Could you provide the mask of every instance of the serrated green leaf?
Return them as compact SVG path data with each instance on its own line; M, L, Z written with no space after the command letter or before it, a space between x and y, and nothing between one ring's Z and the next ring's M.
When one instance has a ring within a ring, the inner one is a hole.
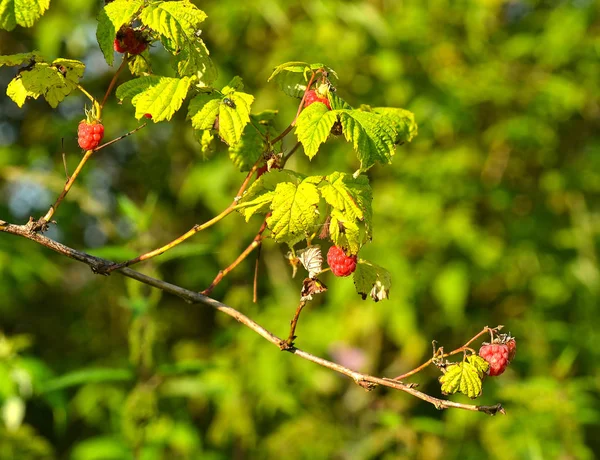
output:
M349 104L344 100L338 96L335 92L331 91L330 90L327 94L328 99L332 110L352 110L352 106Z
M41 57L36 50L32 52L15 54L11 55L0 56L0 67L5 66L15 66L30 62L31 61L41 60Z
M174 62L175 68L180 76L187 76L196 75L201 83L205 86L210 85L217 77L216 69L209 56L209 52L204 43L199 37L199 27L206 17L205 13L187 0L150 3L142 12L140 16L141 22L158 33L165 49L176 57Z
M357 254L361 246L360 230L357 224L352 220L348 220L347 217L335 208L330 215L329 233L332 241L336 246L346 249L353 254Z
M467 361L477 369L479 377L483 379L483 376L487 374L489 367L489 363L483 358L474 354L470 354L472 355L467 356Z
M323 197L329 205L338 210L350 220L364 220L366 215L369 219L372 214L371 206L372 200L372 193L367 176L361 175L356 178L349 174L339 172L335 172L325 177L325 180L318 186Z
M376 161L386 164L390 163L391 159L395 152L395 147L396 131L394 130L392 122L382 116L375 113L358 110L341 110L334 113L339 113L339 117L342 127L343 133L347 141L352 142L361 164L360 171L365 171L375 164Z
M205 93L195 96L190 102L188 108L188 119L189 117L195 130L208 130L212 129L216 118L219 114L222 98L215 92L211 93Z
M470 398L474 399L481 395L482 389L482 382L478 368L469 362L465 361L460 363L452 364L446 368L446 373L438 379L442 385L441 388L442 393L447 395L459 392L464 394Z
M267 219L267 226L271 230L273 239L278 242L284 242L291 246L313 233L319 220L318 206L320 199L317 187L314 183L303 181L297 185L288 181L277 185L271 205L272 214Z
M209 86L217 79L218 73L216 68L212 60L209 56L209 52L204 42L199 38L194 36L190 41L187 46L182 49L180 53L176 54L175 59L175 69L180 76L184 76L197 75L199 82L203 86Z
M18 25L25 27L32 27L37 20L45 13L49 6L51 0L0 0L0 29L4 29L9 31L13 29Z
M150 66L150 57L149 52L150 51L146 50L139 55L131 56L128 65L129 69L132 75L137 76L145 76L151 74L152 70Z
M381 115L392 124L393 127L396 132L396 136L394 142L397 144L411 141L418 134L418 128L413 113L404 109L387 107L376 107L371 110L377 114Z
M274 78L280 89L287 95L291 97L297 98L301 98L306 90L307 85L307 81L303 74L299 74L290 72L284 72L277 74Z
M244 217L247 222L253 214L260 213L265 214L269 212L272 201L275 195L275 189L281 183L288 182L297 185L302 181L303 176L290 170L274 170L264 174L257 180L252 185L239 200L236 208Z
M327 140L333 125L337 117L337 111L330 111L325 104L319 103L313 103L302 111L297 121L295 134L302 145L307 156L311 159L315 156L318 151L320 145Z
M389 298L389 292L391 285L391 275L386 269L359 258L353 277L356 290L365 300L369 294L375 302Z
M265 138L268 133L274 134L273 130L270 124L277 112L275 111L267 111L254 115L250 115L251 123L247 124L239 142L229 148L229 155L234 164L243 172L250 170L252 166L256 163L265 150Z
M85 68L84 64L78 61L63 59L57 59L51 64L41 62L36 64L30 69L21 71L9 84L7 88L7 95L20 107L24 104L25 100L29 97L36 99L42 94L47 102L54 108L69 94L76 88L79 80L83 74Z
M233 107L222 101L219 108L219 134L224 141L230 146L237 144L241 137L244 129L250 120L250 114L251 106L254 100L254 96L241 92L230 92L227 97L234 103Z
M239 76L234 76L230 82L224 87L223 88L221 92L225 95L238 91L241 91L244 87L243 81L241 77Z
M302 73L306 74L307 72L314 71L322 69L326 70L330 76L337 78L337 75L335 71L327 66L321 63L316 63L310 64L305 62L299 61L291 61L282 64L276 67L270 76L267 81L270 81L279 74L284 71L295 73Z
M129 23L138 12L143 5L143 0L114 0L103 7L98 16L98 26L96 31L96 35L98 43L107 63L113 65L114 55L113 43L118 30L125 24Z
M161 35L166 49L173 54L177 54L181 51L189 47L190 41L193 41L200 25L207 17L205 13L187 0L179 1L167 1L151 3L143 10L140 16L141 22Z
M155 76L145 76L126 82L117 88L116 95L120 101L130 98L132 103L136 109L135 114L136 119L140 119L146 114L151 114L154 122L165 120L170 120L174 114L181 106L187 94L194 77L188 77L178 78Z

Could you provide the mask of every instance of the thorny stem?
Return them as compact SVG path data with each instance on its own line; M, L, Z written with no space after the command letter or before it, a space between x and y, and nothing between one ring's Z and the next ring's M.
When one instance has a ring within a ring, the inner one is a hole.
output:
M501 404L486 406L478 406L439 399L428 395L416 389L414 384L405 384L396 380L373 376L354 371L337 363L326 360L295 347L287 347L287 342L278 337L237 310L202 294L148 276L128 268L124 268L117 270L120 274L179 297L190 304L201 304L215 309L228 315L252 330L277 347L301 358L307 360L351 378L356 384L367 390L372 390L378 385L402 391L412 395L433 405L438 409L456 408L471 411L481 412L491 415L506 412ZM0 220L0 231L26 238L52 250L62 255L86 264L96 273L101 268L115 263L73 249L35 232L32 227L35 222L31 221L26 225L15 225Z
M220 282L224 277L238 266L253 250L261 245L263 236L262 235L267 226L266 218L258 232L248 247L227 267L219 272L208 288L201 292L204 295L209 295L212 291Z
M500 330L504 326L500 325L495 328L490 328L486 326L477 334L462 346L448 353L437 355L435 351L435 344L434 349L433 357L421 365L414 369L406 373L396 377L393 380L401 381L419 372L430 365L434 360L443 359L450 356L463 352L466 350L475 351L468 347L473 342L486 333Z
M235 206L238 200L248 185L252 176L257 168L258 160L248 173L232 203L219 214L203 224L195 224L192 228L182 235L169 243L147 253L142 254L134 258L127 261L97 268L99 272L106 275L116 270L133 265L160 255L191 237L197 233L206 229L224 218L236 209Z
M106 103L111 92L115 85L119 75L126 65L128 61L128 60L124 55L121 63L119 67L113 76L110 82L107 90L100 105L100 109L102 109Z
M290 330L288 338L285 344L286 349L293 347L295 337L295 329L296 329L300 314L307 302L305 301L301 301L297 308L294 316L290 324Z

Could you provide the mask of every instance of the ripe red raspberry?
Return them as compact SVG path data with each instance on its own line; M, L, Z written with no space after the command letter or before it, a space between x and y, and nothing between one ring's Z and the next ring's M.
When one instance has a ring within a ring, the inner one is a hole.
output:
M495 344L484 343L479 350L479 355L489 363L489 367L488 374L491 376L496 376L500 375L505 371L509 361L509 347L505 344Z
M327 256L327 261L334 275L340 277L345 277L351 275L355 271L357 263L357 259L356 255L346 255L343 249L333 245L329 250Z
M92 150L98 146L103 137L104 133L104 128L102 124L97 121L90 122L89 124L86 120L82 120L79 124L78 129L78 143L81 148L85 150Z
M306 92L306 93L304 101L304 106L305 108L315 102L320 102L326 105L329 110L331 110L331 106L329 100L326 98L320 97L316 91L314 90L310 90Z
M120 53L128 53L132 55L137 55L143 52L147 48L148 44L142 32L129 27L124 27L118 31L113 45L115 50Z
M144 113L144 117L148 119L152 119L152 115L150 113L146 113L145 115Z

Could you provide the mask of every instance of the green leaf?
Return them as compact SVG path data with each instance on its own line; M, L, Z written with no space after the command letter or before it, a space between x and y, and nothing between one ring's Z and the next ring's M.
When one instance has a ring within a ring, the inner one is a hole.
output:
M36 63L31 69L23 70L9 83L6 94L21 108L28 97L36 99L42 94L49 104L54 108L69 94L76 88L85 68L84 64L79 61L63 59L57 59L51 64L42 62Z
M174 114L181 106L187 94L194 77L187 77L179 78L155 76L145 76L126 82L117 88L116 95L120 101L131 98L132 103L136 109L135 114L136 119L140 119L146 114L151 114L154 122L165 120L170 120Z
M218 74L217 70L212 60L209 56L209 52L205 44L200 38L194 37L187 47L183 48L180 53L176 55L175 62L175 69L180 76L197 74L201 86L208 86L214 82L217 78Z
M251 123L247 124L239 142L233 146L229 148L229 155L234 164L243 172L250 170L252 166L256 163L266 148L265 138L267 133L274 134L271 124L277 112L275 111L267 111L254 115L250 115Z
M332 111L333 110L342 110L340 109L352 110L352 107L345 101L338 96L335 92L331 91L330 90L327 94L328 99L330 103Z
M284 72L276 75L275 80L281 90L287 95L291 97L297 98L301 98L306 90L307 85L307 81L303 74L292 73L290 72Z
M346 249L353 254L357 254L362 244L360 236L360 230L357 224L353 220L349 220L346 216L337 209L333 209L330 215L329 233L331 239L336 246Z
M380 115L371 112L367 112L359 110L342 110L331 112L338 113L344 135L348 142L352 142L361 164L360 171L365 171L375 164L376 161L386 164L390 163L391 159L395 152L395 147L396 131L394 130L392 122Z
M325 70L328 74L330 81L337 81L337 74L330 68L321 63L310 64L302 61L291 61L277 66L267 81L275 80L284 93L292 97L301 98L306 89L308 81L312 72L321 69Z
M271 204L275 196L275 190L278 185L285 182L297 185L302 181L302 175L289 170L274 170L264 174L257 180L252 185L239 200L236 208L244 217L247 222L253 214L259 213L266 214L271 208Z
M11 55L0 56L0 67L5 66L14 66L21 65L25 63L29 63L31 61L41 60L41 58L37 51L32 52L15 54Z
M483 358L474 354L472 354L467 357L467 361L474 366L477 370L481 378L486 375L489 369L489 363Z
M291 182L284 182L277 185L271 205L272 214L267 219L267 225L270 230L275 241L288 243L290 246L311 235L314 231L320 218L318 207L320 198L316 184L306 180L297 185Z
M237 144L241 137L244 129L250 120L250 109L254 100L254 96L241 92L232 92L227 95L228 99L233 102L233 106L226 104L224 98L219 107L219 136L230 146Z
M113 65L114 55L113 43L118 30L125 24L129 23L138 12L143 5L143 0L114 0L103 7L98 16L98 26L96 31L96 35L98 43L107 63Z
M330 111L324 104L318 103L314 103L302 111L297 120L296 129L295 133L298 139L302 144L306 155L311 159L315 156L318 151L320 145L327 140L333 125L337 117L337 111Z
M335 172L325 177L324 181L319 186L321 194L329 205L338 210L350 220L361 220L370 219L372 215L372 191L370 186L368 177L365 175L361 175L355 178L352 175L340 172Z
M157 32L162 36L165 47L171 53L176 54L184 49L188 48L190 43L194 38L199 26L207 17L205 13L190 2L186 0L179 1L161 1L148 4L139 17L142 23Z
M108 368L89 368L75 371L68 373L56 378L49 380L42 385L40 389L41 394L57 390L89 383L108 382L133 381L135 377L134 373L130 369Z
M37 20L42 16L49 6L51 0L0 0L0 29L4 29L9 31L13 29L18 25L25 27L32 27Z
M400 144L406 142L410 142L417 135L418 131L417 123L415 121L414 114L411 112L400 108L380 107L376 107L371 110L377 114L382 115L386 121L390 122L396 132L396 136L394 140L394 144Z
M323 69L329 73L331 77L337 78L337 75L334 70L325 65L321 63L316 63L310 64L305 62L299 61L291 61L282 64L276 67L270 76L267 81L270 81L274 78L279 74L285 71L287 72L298 73L306 74L316 70Z
M190 102L188 106L188 116L191 120L193 128L197 130L208 130L212 129L216 118L219 114L220 107L222 99L216 92L211 93L205 93L195 96Z
M365 300L368 294L375 302L389 298L389 292L391 285L391 275L386 269L359 258L353 277L356 290Z
M479 368L479 364L475 365L467 361L454 364L447 367L444 375L439 378L439 382L442 384L441 389L442 393L447 395L459 392L464 394L470 398L474 399L481 395L482 389L482 375Z
M129 69L132 75L137 76L145 76L151 74L152 72L149 59L150 55L148 50L146 50L139 55L131 56L128 65Z
M216 69L209 56L209 52L204 43L199 37L199 26L206 18L206 14L189 1L183 0L181 1L170 1L150 3L142 12L140 16L141 22L158 33L165 49L176 57L175 62L175 68L180 76L196 75L204 86L211 84L217 77Z

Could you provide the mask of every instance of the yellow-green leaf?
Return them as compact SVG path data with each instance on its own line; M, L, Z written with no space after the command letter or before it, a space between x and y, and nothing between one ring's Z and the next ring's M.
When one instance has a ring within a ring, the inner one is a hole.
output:
M327 140L332 127L336 120L337 115L337 111L330 111L325 104L319 103L313 103L302 111L297 121L295 133L298 139L301 143L307 156L311 159L317 154L320 145Z
M0 56L0 67L5 66L3 65L10 66L14 66L21 65L28 62L33 61L40 60L40 56L36 50L32 52L25 53L21 53L10 55Z
M464 394L470 398L474 399L481 395L482 389L482 376L478 366L474 365L471 362L465 361L448 366L444 375L439 378L439 382L442 384L441 389L442 393L447 395L459 392Z
M391 285L391 275L386 269L362 259L359 259L353 277L356 290L365 300L368 294L375 302L389 298L389 292Z
M190 86L194 78L190 77L179 78L155 76L145 76L127 82L121 85L117 90L116 95L118 99L122 100L130 98L136 110L135 115L136 119L140 119L146 114L151 114L154 121L170 120L174 114L181 106L188 92Z
M320 198L316 184L304 181L297 185L290 182L281 183L277 185L271 205L272 214L267 220L267 225L276 241L288 243L290 246L300 241L313 233L316 229L319 219L318 206Z
M51 0L0 0L0 29L4 29L9 31L13 29L18 25L25 27L32 27L37 20L42 16L49 6Z

